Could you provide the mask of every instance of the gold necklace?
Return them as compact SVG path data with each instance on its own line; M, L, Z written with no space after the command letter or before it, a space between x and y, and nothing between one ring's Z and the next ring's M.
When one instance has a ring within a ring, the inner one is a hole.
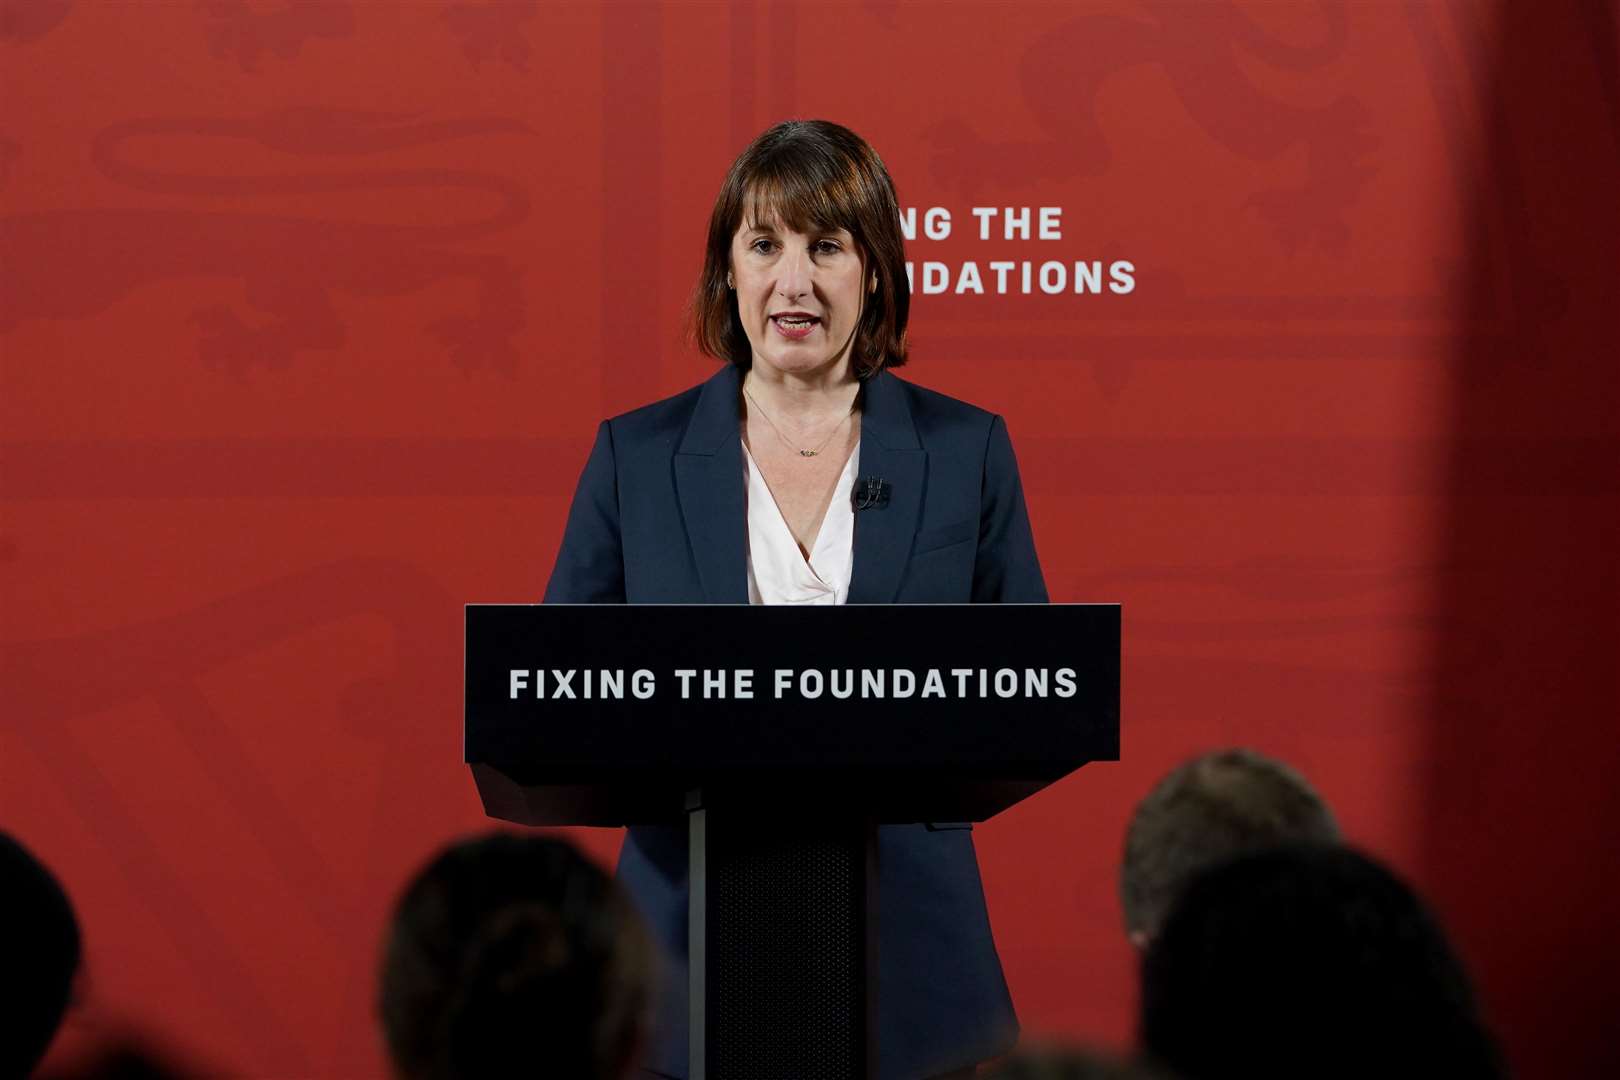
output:
M841 418L821 444L813 449L799 448L787 439L765 408L744 387L743 392L748 399L756 407L783 444L803 457L809 458L819 455L830 442L833 437L854 412L858 395L851 405L849 412Z

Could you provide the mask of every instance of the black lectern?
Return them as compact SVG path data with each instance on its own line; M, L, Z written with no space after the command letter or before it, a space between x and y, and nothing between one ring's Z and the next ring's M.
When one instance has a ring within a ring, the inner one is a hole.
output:
M859 1080L873 1074L873 943L877 824L983 821L1092 760L1118 760L1120 623L1118 605L961 605L836 607L469 605L467 609L465 754L488 814L526 824L620 825L689 822L691 1080Z

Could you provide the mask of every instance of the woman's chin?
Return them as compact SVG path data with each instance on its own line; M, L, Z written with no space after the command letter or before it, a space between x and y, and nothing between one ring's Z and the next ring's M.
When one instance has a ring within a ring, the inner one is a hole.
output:
M798 346L792 346L755 353L755 363L777 374L787 376L803 376L822 373L837 365L838 358L829 356L819 349L814 350Z

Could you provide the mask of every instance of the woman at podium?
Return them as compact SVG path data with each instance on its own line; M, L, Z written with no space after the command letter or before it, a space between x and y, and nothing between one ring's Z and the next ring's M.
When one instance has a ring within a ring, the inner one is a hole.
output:
M1047 601L1010 438L999 416L900 379L891 371L906 363L909 292L895 187L877 153L853 131L827 121L788 121L761 134L731 166L713 207L703 268L691 305L696 345L724 366L687 392L602 422L578 487L546 595L546 602L804 604ZM880 1080L968 1076L976 1064L1009 1050L1018 1025L993 943L970 832L964 823L879 828L878 1045ZM687 955L686 832L676 827L632 827L617 871L676 963ZM677 971L648 1068L678 1078L687 1073L684 972Z

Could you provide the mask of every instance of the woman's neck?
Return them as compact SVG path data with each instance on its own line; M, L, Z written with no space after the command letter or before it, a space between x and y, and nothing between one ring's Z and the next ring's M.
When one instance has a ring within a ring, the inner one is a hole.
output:
M836 371L807 372L801 375L773 370L757 362L745 375L742 384L746 392L780 419L787 419L796 423L814 423L817 419L832 415L846 415L853 406L861 386L846 362Z

